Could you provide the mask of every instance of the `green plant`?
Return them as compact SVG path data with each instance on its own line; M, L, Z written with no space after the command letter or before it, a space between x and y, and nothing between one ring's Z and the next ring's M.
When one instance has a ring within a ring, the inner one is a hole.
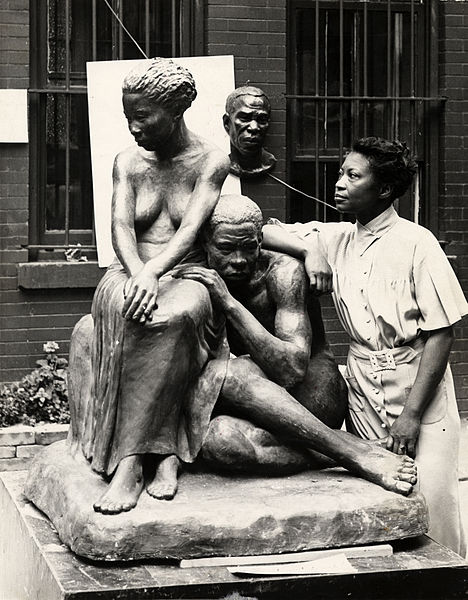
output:
M0 389L0 427L22 423L30 425L34 425L39 422L60 423L69 423L69 415L67 373L67 359L58 357L56 353L59 349L57 342L47 342L43 346L46 357L35 362L39 366L19 381L2 385Z

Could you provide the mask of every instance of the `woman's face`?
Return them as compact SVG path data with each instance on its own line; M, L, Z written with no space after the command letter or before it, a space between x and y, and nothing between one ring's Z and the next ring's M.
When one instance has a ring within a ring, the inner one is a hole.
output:
M123 101L124 113L127 120L129 129L138 145L147 150L154 151L163 147L174 131L177 121L174 115L166 108L159 105L155 100L140 93L128 93L123 95Z
M382 196L382 186L378 183L373 175L367 158L362 154L355 152L351 152L346 158L340 170L338 180L335 186L335 201L337 209L341 212L355 214L359 221L363 224L367 223L389 207L389 203L388 198L384 199Z

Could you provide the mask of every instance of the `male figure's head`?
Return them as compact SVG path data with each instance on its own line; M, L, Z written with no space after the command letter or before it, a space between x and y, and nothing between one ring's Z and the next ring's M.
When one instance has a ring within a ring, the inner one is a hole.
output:
M138 144L148 150L153 150L163 147L171 136L182 119L184 112L191 104L197 94L193 78L188 70L169 59L163 58L153 58L150 63L140 63L125 77L122 88L124 112L128 122L129 129Z
M261 248L263 219L261 211L257 204L245 196L237 195L223 195L219 200L208 222L204 228L204 246L207 256L208 266L217 271L222 278L229 284L235 284L248 280L254 272Z
M260 88L250 86L244 86L236 89L227 97L223 121L224 127L230 138L231 150L231 158L233 165L233 173L245 175L261 173L271 169L276 161L274 157L263 149L264 140L269 126L271 109L269 99Z

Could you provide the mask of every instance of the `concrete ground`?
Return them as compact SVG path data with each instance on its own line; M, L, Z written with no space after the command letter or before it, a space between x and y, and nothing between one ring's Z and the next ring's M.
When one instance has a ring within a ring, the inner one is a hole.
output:
M460 496L462 515L464 525L465 535L468 541L468 417L464 417L462 420L462 430L459 460L460 469L459 473L460 481ZM468 551L466 557L468 560Z

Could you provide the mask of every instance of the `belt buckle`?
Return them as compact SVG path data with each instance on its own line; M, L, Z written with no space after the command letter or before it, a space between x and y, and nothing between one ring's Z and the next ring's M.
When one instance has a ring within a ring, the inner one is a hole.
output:
M378 372L384 370L395 370L396 366L393 354L389 351L382 351L382 352L369 355L371 365L374 372Z

